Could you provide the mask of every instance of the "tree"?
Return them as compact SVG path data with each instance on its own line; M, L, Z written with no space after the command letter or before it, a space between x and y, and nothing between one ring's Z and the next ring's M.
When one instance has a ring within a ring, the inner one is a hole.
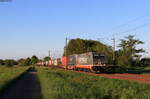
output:
M79 39L74 39L70 40L67 46L66 47L67 53L63 53L67 55L64 56L66 56L74 54L78 54L82 53L87 52L85 46L86 48L84 40L77 38Z
M4 62L1 58L0 61L0 65L4 65Z
M18 64L15 60L11 59L6 59L4 62L5 66L9 66L10 67Z
M32 59L28 58L24 61L24 66L30 66L31 64L31 60Z
M48 55L47 57L44 57L44 61L49 61L51 59Z
M18 60L19 65L24 66L30 66L31 64L31 59L29 58L25 59L22 59Z
M129 66L136 65L137 62L140 61L140 57L142 56L139 54L145 52L144 49L140 48L142 49L137 49L137 45L142 44L143 44L145 43L139 40L133 38L135 37L131 35L128 36L124 38L126 39L121 39L121 42L118 47L120 48L117 53L117 64L120 65L125 66Z
M21 66L24 66L24 61L26 60L22 58L18 60L18 64Z
M141 66L150 66L150 58L142 58L140 62L141 64Z
M35 56L35 55L31 57L31 64L33 65L37 63L39 59Z
M112 63L112 59L113 51L111 47L104 44L98 41L92 40L87 40L76 38L78 39L73 39L69 41L68 45L66 46L67 54L64 52L65 57L67 55L78 54L89 52L97 52L103 54L107 57L108 61L109 65L110 64Z

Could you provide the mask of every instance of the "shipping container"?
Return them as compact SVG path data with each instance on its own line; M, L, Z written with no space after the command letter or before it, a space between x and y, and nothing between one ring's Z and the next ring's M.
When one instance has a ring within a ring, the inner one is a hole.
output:
M71 55L69 56L68 57L68 66L75 66L76 65L76 61L77 55Z
M43 66L45 66L45 63L43 62L40 64Z
M52 60L49 60L49 61L48 65L51 66L52 64Z
M51 60L51 65L54 65L54 60Z
M76 55L72 55L68 56L68 69L74 69L77 63L77 55L75 54Z
M78 54L77 57L77 65L92 65L93 63L93 56L92 58L93 54L92 52L88 52L90 53Z
M56 67L57 65L57 60L55 59L54 58L53 63Z
M57 58L58 65L61 65L62 64L61 59L62 58Z
M58 58L53 60L55 62L53 63L56 67L57 66L61 64L61 60L62 59Z
M68 58L65 56L63 56L61 60L63 66L66 67L68 64Z
M45 65L48 66L48 61L47 62L46 60Z

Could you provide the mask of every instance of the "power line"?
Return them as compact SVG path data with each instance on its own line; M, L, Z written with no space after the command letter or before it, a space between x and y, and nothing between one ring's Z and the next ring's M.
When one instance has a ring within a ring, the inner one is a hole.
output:
M129 21L123 24L117 26L112 29L117 29L125 26L129 24L137 21L147 16L150 16L150 13L148 13L141 16L137 17L136 18Z
M143 24L139 26L129 29L125 31L120 32L113 34L109 35L109 37L111 36L118 35L116 36L121 35L128 32L134 31L138 29L142 28L148 25L150 25L150 22Z
M150 22L143 24L134 28L121 32L114 34L117 35L129 32L136 30L140 28L142 28L148 25L150 25Z
M148 13L147 13L141 16L137 17L136 18L129 21L120 25L113 28L113 29L117 29L125 26L129 24L137 21L145 17L150 16L150 12ZM131 32L129 31L134 31L138 29L146 26L150 24L150 22L143 24L139 26L129 29L125 31L120 32L113 34L114 35L118 35L116 36L121 35L124 33ZM112 35L109 35L109 37L112 36Z

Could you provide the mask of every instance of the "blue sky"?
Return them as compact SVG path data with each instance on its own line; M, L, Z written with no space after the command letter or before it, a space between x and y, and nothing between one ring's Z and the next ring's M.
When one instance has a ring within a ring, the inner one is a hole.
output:
M107 44L111 45L112 43L111 39L114 35L117 38L116 42L118 45L120 39L127 35L132 34L137 38L144 41L145 45L139 46L144 48L148 52L150 52L150 48L149 44L150 42L149 38L150 34L150 26L149 24L139 29L123 33L122 32L129 30L142 25L146 23L150 22L150 14L133 22L129 21L144 15L150 13L150 5L149 7L150 1L148 0L12 0L12 2L0 2L0 46L1 44L0 51L0 58L6 59L7 58L13 58L17 59L18 58L31 56L34 54L42 58L48 54L48 50L50 50L53 56L57 56L62 53L65 42L65 37L72 38L77 38L77 37L89 39L93 39L97 40L98 39ZM118 26L127 22L131 22L123 27ZM150 55L146 53L143 55L147 57Z

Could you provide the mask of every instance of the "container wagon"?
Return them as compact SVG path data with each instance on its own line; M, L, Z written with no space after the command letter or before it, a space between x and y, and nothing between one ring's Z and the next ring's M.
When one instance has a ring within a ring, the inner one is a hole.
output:
M53 65L55 66L59 66L61 63L61 58L58 58L53 60Z

